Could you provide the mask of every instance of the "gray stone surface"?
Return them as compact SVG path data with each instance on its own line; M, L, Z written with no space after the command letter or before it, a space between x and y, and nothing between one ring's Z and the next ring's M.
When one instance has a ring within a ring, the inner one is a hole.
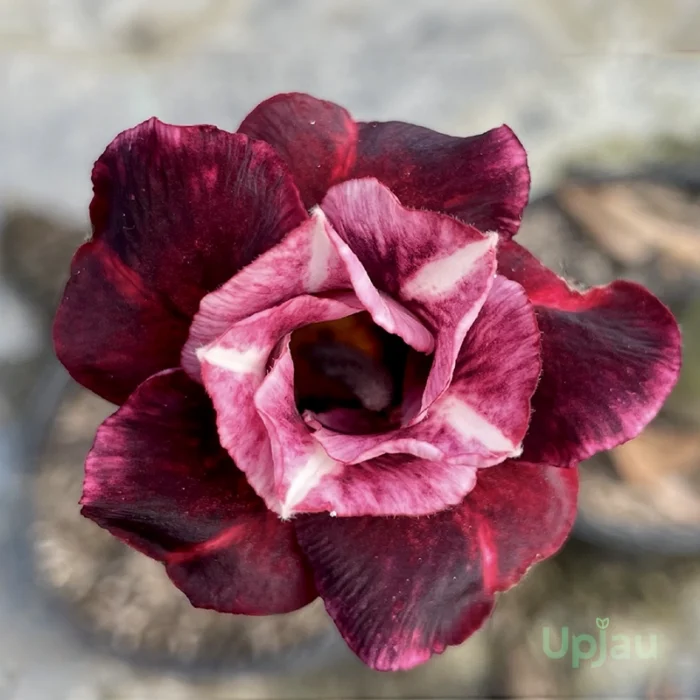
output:
M458 134L478 132L504 122L514 127L529 150L536 192L543 190L570 161L582 159L610 165L634 162L654 152L653 138L668 137L697 144L700 124L700 2L694 0L171 0L0 0L0 206L21 203L83 223L90 196L89 174L92 163L116 132L154 115L175 123L209 122L233 130L250 107L277 91L302 90L344 103L359 118L399 118ZM14 448L18 433L0 394L0 537L4 564L0 571L0 699L191 697L191 691L177 679L137 678L132 670L89 651L58 629L39 592L21 585L17 530L26 524L26 515L15 507L25 487ZM0 279L0 362L7 369L36 355L46 341L37 317ZM286 689L255 678L241 681L239 697L263 697Z
M264 97L281 90L305 90L346 104L358 117L403 118L459 134L483 130L505 121L514 126L531 152L535 185L544 186L565 157L603 135L645 136L660 130L687 137L694 133L700 114L698 79L700 36L697 2L569 2L565 0L465 0L389 0L344 2L319 0L202 0L187 2L0 0L0 88L4 105L0 133L0 197L28 199L83 217L89 194L87 181L90 165L115 133L154 114L174 122L211 122L233 129L251 106Z

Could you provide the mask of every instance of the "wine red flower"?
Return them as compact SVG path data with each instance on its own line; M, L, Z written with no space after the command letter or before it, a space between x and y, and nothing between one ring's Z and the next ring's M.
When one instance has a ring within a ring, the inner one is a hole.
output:
M525 151L506 126L462 139L404 123L357 123L342 107L301 94L286 94L260 104L233 134L208 126L177 127L151 120L117 136L93 170L92 237L77 252L54 326L55 352L77 382L121 407L100 427L86 463L82 512L123 541L163 563L172 581L198 606L238 614L273 614L298 609L319 595L347 643L368 665L381 670L408 669L470 636L489 616L496 594L514 585L532 564L558 551L575 520L578 462L637 435L654 416L677 379L680 362L680 332L670 312L643 287L623 281L584 292L576 291L513 241L528 197L529 179Z

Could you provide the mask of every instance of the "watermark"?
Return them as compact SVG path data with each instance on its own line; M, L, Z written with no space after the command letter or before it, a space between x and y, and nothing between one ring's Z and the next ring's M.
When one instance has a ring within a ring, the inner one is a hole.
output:
M608 641L609 618L597 618L596 623L598 630L597 638L590 634L570 635L568 627L561 627L559 648L553 650L552 631L550 627L543 627L543 634L542 641L544 654L552 659L562 659L570 654L572 668L579 668L582 661L590 661L590 666L594 668L602 666L608 659L619 660L639 659L643 660L658 659L659 636L655 634L613 634L611 629Z

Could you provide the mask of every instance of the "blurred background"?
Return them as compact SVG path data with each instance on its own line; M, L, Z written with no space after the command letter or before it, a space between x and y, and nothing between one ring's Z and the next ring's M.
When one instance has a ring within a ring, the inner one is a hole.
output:
M0 0L0 557L0 699L21 700L423 697L700 697L700 230L700 0ZM588 285L623 277L643 282L672 307L685 329L685 367L680 383L661 415L640 438L583 466L579 521L570 542L556 558L534 568L519 587L504 595L486 628L463 645L411 672L387 675L365 670L336 638L321 607L313 606L288 617L249 620L194 610L167 582L160 566L125 548L78 515L82 462L98 424L113 408L70 384L51 356L48 327L73 251L89 232L90 166L116 133L153 115L174 123L211 123L234 131L249 109L269 95L295 89L340 102L359 119L402 119L454 134L471 134L508 122L528 148L535 190L519 239L559 272ZM591 634L597 641L605 623L607 634L630 640L629 658L583 659L575 669L571 653L551 659L566 635Z

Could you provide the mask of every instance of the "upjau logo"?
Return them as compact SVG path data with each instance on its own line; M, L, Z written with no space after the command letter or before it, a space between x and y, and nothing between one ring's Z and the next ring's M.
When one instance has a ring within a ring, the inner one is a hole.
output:
M563 659L570 653L572 668L579 668L582 661L591 661L590 666L594 668L602 666L608 659L619 660L639 659L643 660L658 659L659 636L655 634L648 634L644 635L614 634L610 630L610 637L608 641L608 628L610 624L610 618L596 618L596 624L598 631L597 638L590 634L570 635L568 627L561 627L559 648L553 649L553 633L551 627L543 627L543 634L542 641L544 654L551 659Z

